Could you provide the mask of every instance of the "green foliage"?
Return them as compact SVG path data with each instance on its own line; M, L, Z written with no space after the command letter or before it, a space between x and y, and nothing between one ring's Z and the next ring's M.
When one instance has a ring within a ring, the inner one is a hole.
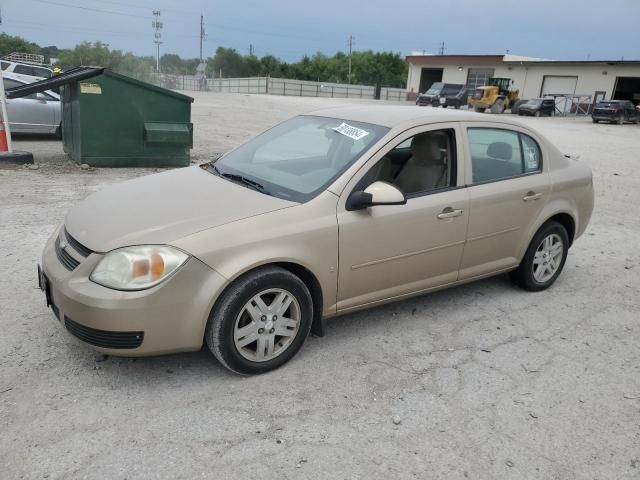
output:
M268 75L275 77L327 82L348 83L348 56L340 51L331 57L321 53L317 53L311 57L306 56L296 63L288 64L271 55L267 55L259 59L254 56L242 55L234 49L219 47L213 57L207 60L207 76L232 78L237 77L264 76ZM352 76L351 83L358 84L374 85L379 83L383 86L403 88L406 84L407 72L407 66L400 54L389 52L381 52L366 51L362 52L354 52L352 58Z
M214 56L206 60L206 72L208 77L236 77L267 76L326 82L348 83L348 56L341 52L331 56L321 53L304 57L297 63L286 63L272 55L266 55L261 58L251 55L244 55L231 48L218 47ZM43 54L47 59L53 57L59 59L59 66L65 69L81 65L90 65L103 66L122 74L145 80L155 71L155 59L151 57L140 57L118 50L111 50L108 45L102 42L83 42L70 49L59 49L55 46L41 47L22 38L1 33L0 38L0 56L15 52ZM400 54L391 52L375 52L369 51L353 52L351 83L403 88L406 84L407 66ZM163 54L160 60L161 72L170 74L195 75L199 59L182 59L178 54Z
M36 54L41 54L40 48L37 44L30 42L18 36L12 36L5 33L0 33L0 57L14 52Z

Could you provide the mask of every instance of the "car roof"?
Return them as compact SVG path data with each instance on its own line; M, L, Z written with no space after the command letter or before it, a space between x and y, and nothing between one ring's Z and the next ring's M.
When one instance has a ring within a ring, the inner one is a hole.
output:
M415 106L384 105L369 105L365 106L354 106L323 109L305 114L310 115L335 118L343 120L375 124L391 128L396 126L409 124L422 125L430 123L471 121L486 121L490 120L487 115L483 114L452 109L430 108ZM506 121L502 117L499 123L512 123L519 126L517 122Z

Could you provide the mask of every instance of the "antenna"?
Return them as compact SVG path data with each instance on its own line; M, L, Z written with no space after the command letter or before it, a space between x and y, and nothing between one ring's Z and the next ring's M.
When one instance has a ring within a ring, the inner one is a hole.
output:
M156 59L156 71L159 72L160 47L161 44L163 43L161 39L161 31L163 27L163 22L159 21L160 16L161 14L160 10L153 10L154 19L152 22L152 27L154 30L154 38L155 38L154 42L157 48Z

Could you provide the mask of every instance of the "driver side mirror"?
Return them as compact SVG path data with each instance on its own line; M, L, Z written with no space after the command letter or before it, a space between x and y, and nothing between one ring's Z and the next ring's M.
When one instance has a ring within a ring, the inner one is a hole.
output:
M380 181L376 181L370 185L363 191L354 191L347 200L346 209L349 211L359 210L378 205L403 205L407 203L405 195L396 187L392 184Z

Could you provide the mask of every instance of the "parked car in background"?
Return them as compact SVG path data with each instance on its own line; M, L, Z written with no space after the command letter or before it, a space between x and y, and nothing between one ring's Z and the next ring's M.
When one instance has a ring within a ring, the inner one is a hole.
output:
M436 107L446 103L447 96L456 96L464 87L464 85L454 84L449 84L441 82L437 82L432 84L430 88L425 92L420 94L416 100L416 105L423 106L431 106Z
M6 98L7 113L12 134L13 133L44 134L54 134L60 138L61 134L61 104L59 94L49 91L39 93L34 93L25 97L19 98ZM5 90L23 85L29 83L8 74L3 75L3 81Z
M458 91L452 94L447 94L440 97L440 103L443 108L453 107L457 109L468 104L468 92L465 85L460 85ZM443 104L443 98L445 99Z
M230 370L244 374L262 373L279 367L295 355L312 329L322 336L324 319L506 272L524 290L541 291L551 286L561 273L571 245L584 233L593 211L593 184L590 166L564 155L540 134L503 116L498 122L477 113L378 105L327 109L292 118L272 128L211 163L137 178L91 195L69 212L44 246L39 283L61 327L85 344L107 354L133 356L200 350L205 342L215 357ZM222 204L226 207L193 209L193 205Z
M555 100L552 98L533 98L519 105L518 110L518 115L522 116L524 115L540 117L540 116L545 115L551 116L555 109Z
M0 64L3 71L3 75L7 74L11 74L12 77L17 78L28 83L30 83L52 77L55 73L50 69L44 66L19 63L5 60L1 60Z
M627 100L608 100L608 101L597 102L592 112L592 119L593 123L597 123L603 121L620 124L621 125L627 122L638 123L640 120L640 113L631 101Z

